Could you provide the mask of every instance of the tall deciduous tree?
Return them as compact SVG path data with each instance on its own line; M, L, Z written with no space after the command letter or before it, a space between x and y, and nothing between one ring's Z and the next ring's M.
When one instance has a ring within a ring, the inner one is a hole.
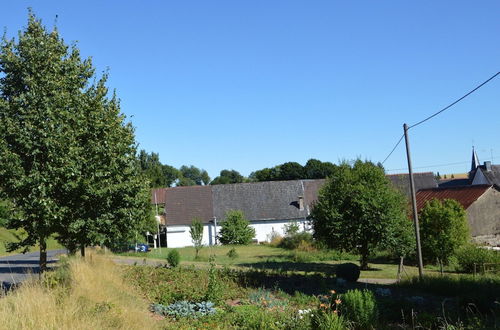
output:
M364 162L358 159L352 166L347 163L343 163L337 167L320 191L318 201L314 206L310 217L314 228L314 237L332 248L357 251L361 255L360 264L363 269L368 268L368 257L374 249L393 239L393 235L399 235L397 227L408 223L407 227L410 231L410 222L406 217L406 202L405 197L395 190L385 176L384 170L370 162Z
M211 185L220 184L222 184L241 183L245 181L245 179L238 171L234 170L222 170L221 172L220 170L220 175L210 182Z
M46 267L46 240L51 234L59 233L59 239L71 249L97 243L110 244L128 233L143 217L142 207L148 204L149 195L137 171L133 130L130 124L125 124L116 97L108 98L105 85L106 75L93 85L89 85L89 81L95 74L90 60L82 60L77 46L66 46L55 28L50 33L30 11L27 28L20 32L17 40L3 38L0 50L0 71L3 75L0 79L0 182L5 193L12 202L18 216L8 223L10 227L25 229L27 236L11 248L28 247L36 244L40 245L40 265L42 272Z
M208 185L210 181L210 178L207 171L196 167L192 165L188 167L184 165L179 169L181 173L184 180L180 179L179 181L179 185L193 185L192 182L196 185Z

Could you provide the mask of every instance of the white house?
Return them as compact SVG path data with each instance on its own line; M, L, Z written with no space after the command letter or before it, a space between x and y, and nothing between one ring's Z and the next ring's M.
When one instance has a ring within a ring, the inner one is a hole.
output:
M325 183L324 178L315 180L296 180L230 184L203 186L193 186L166 188L157 189L153 190L152 202L164 206L162 246L173 247L193 246L188 228L195 217L201 220L204 226L203 245L217 245L216 238L226 214L229 210L241 210L256 232L255 241L260 242L268 241L272 232L283 236L285 225L295 222L300 224L304 230L312 230L307 220L312 206L317 199L319 189ZM416 189L433 188L437 186L432 173L416 173ZM395 187L407 194L408 188L408 175L392 175L388 177Z

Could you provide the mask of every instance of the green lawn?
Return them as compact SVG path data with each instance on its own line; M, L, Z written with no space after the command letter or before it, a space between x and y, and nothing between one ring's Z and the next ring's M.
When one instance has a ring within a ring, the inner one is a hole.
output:
M13 254L20 253L20 251L8 252L6 250L6 244L9 242L13 242L18 241L18 237L22 235L21 231L10 230L2 227L0 227L0 256L3 256ZM47 249L50 250L63 248L54 238L49 238L47 242ZM38 246L30 248L30 251L38 251Z
M233 246L217 246L203 247L200 252L199 258L195 261L195 249L192 247L181 248L177 249L181 256L181 264L186 265L195 265L198 267L205 268L209 266L209 257L213 255L216 257L216 264L236 268L269 269L298 273L334 273L335 265L340 263L351 262L358 264L358 256L345 253L316 251L312 252L296 252L270 246L266 245L249 245L247 246L234 246L238 256L237 258L231 258L226 255ZM385 279L396 279L398 266L396 263L387 263L378 261L374 263L370 263L371 270L361 272L361 278ZM126 253L120 254L123 256L158 259L166 260L167 254L171 249L163 248L154 250L146 254L140 253ZM402 277L410 277L418 275L418 268L410 266L405 266L406 273ZM437 270L429 268L425 270L427 274L437 274Z

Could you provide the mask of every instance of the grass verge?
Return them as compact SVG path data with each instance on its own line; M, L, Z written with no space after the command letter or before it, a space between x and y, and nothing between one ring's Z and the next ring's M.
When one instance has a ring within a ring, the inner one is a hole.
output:
M47 272L42 281L34 279L25 283L15 290L10 292L0 300L1 329L153 329L158 328L158 323L148 311L148 304L138 295L133 287L124 280L121 268L104 257L90 253L85 260L78 258L70 258L54 272Z

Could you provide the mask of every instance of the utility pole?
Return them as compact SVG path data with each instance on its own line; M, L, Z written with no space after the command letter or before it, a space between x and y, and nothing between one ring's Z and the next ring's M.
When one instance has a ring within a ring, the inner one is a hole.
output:
M408 161L409 177L411 194L413 213L414 225L416 241L417 259L418 261L419 277L421 281L423 277L423 266L421 249L419 225L417 205L416 198L414 181L412 167L408 134L408 130L409 128L406 122L403 126L404 130L404 134L406 146L407 160Z

